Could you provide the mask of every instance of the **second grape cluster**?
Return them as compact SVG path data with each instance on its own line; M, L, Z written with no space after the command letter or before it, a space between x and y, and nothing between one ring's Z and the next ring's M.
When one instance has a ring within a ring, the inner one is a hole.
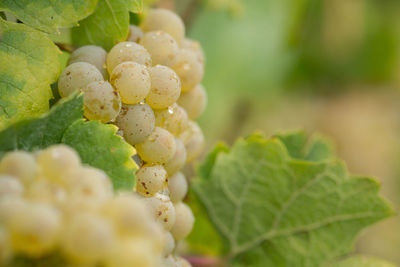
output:
M156 219L164 228L170 244L165 252L166 260L171 260L175 245L175 241L184 239L191 231L194 221L194 217L189 207L182 202L188 190L188 184L185 177L180 171L184 165L199 156L203 149L204 139L201 129L195 121L204 111L207 100L205 89L201 84L204 73L204 53L199 43L185 37L185 28L181 18L174 13L164 9L152 9L139 26L131 25L127 41L118 43L107 53L103 48L91 45L80 47L71 54L68 65L59 78L58 87L61 96L65 97L76 91L84 92L84 114L87 119L116 124L125 140L135 147L142 163L136 174L136 191L144 197Z

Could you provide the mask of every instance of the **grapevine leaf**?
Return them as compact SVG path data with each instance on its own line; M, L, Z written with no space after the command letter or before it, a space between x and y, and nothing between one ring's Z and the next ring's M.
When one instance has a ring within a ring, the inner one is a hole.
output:
M101 46L107 50L108 50L117 43L126 40L129 29L129 9L134 7L133 0L99 0L98 4L94 13L80 22L80 26L72 29L72 42L77 45L83 45L92 44Z
M143 10L143 0L126 0L127 7L130 12L137 13L141 13Z
M207 166L199 168L207 171L200 171L200 178L193 182L192 188L201 203L205 206L207 213L216 229L226 241L232 266L316 266L349 252L356 236L361 229L392 214L392 210L384 199L378 196L379 185L373 179L361 177L350 177L344 165L336 159L315 162L292 158L284 144L279 138L266 139L259 135L253 135L248 138L237 141L229 152L218 153L213 161L206 161Z
M114 126L102 124L96 121L87 122L83 120L83 96L75 94L69 98L62 100L52 108L49 112L38 118L20 121L0 132L0 157L9 151L16 150L20 150L33 151L45 148L54 144L64 143L69 145L77 150L83 162L103 170L108 174L112 181L115 189L132 190L135 178L134 173L137 167L132 158L135 151L130 145L122 140L119 136L115 135L116 129Z
M23 24L8 22L0 19L0 57L2 61L0 65L0 129L23 118L36 116L46 112L49 108L49 100L52 96L50 86L57 78L60 72L59 55L59 50L46 36L46 35Z
M93 121L85 122L83 119L73 124L65 133L63 137L62 142L74 148L80 155L83 162L104 170L112 180L115 190L124 189L133 190L134 182L133 176L136 165L131 158L135 153L134 148L124 141L121 137L116 135L118 129L116 126L104 124L98 121Z
M361 255L358 255L351 257L341 261L335 263L327 266L331 267L396 267L396 265L392 263L379 259L371 257L369 257Z
M63 0L17 0L19 1L11 0L0 0L0 10L4 10L13 14L21 21L30 26L49 33L53 33L57 32L59 27L70 27L77 24L77 22L91 14L94 10L98 0L71 0L67 1Z

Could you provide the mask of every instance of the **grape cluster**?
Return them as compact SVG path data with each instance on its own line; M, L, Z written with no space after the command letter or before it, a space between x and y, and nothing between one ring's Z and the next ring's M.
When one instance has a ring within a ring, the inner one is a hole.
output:
M128 267L135 266L152 267L161 265L163 251L171 249L164 245L171 241L163 234L163 229L156 223L139 196L131 192L114 195L110 180L104 172L98 169L82 165L79 157L75 151L64 145L56 145L34 153L19 151L11 152L5 155L0 162L0 265L4 266L14 255L22 255L32 258L38 258L60 252L66 261L65 266L87 266Z
M72 53L69 62L59 79L58 86L60 95L65 97L76 91L84 92L84 114L87 119L116 124L125 140L135 147L141 161L140 168L137 172L136 191L143 197L146 204L153 214L157 222L163 226L167 242L164 261L166 266L170 266L172 261L176 266L191 266L174 258L175 241L183 240L191 231L194 221L194 217L190 208L182 202L188 190L188 183L181 170L185 164L197 158L202 151L204 139L201 129L195 121L205 109L207 98L205 90L201 83L204 73L204 53L199 43L185 37L185 28L181 18L171 11L163 9L152 9L139 26L131 25L128 39L115 45L108 53L100 47L90 45L79 48Z

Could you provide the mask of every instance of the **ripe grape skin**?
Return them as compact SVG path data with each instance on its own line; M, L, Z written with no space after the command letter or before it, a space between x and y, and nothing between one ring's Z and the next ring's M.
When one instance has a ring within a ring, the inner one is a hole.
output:
M182 92L187 92L193 89L196 85L200 83L204 75L204 63L197 57L195 53L187 49L180 49L180 50L177 56L174 64L172 68L178 75L181 81L182 87Z
M147 50L142 46L134 42L120 42L111 49L107 56L106 63L108 72L111 74L115 67L120 64L124 62L128 62L128 61L137 63L148 67L152 66L152 62L151 57Z
M168 255L170 256L163 258L162 262L162 266L165 267L182 267L180 260L176 257L172 255Z
M173 37L169 34L163 31L151 31L153 32L148 32L144 34L144 36L140 39L139 43L146 48L147 51L151 54L152 60L153 65L159 65L157 64L168 66L172 66L179 51L179 47L177 43Z
M123 105L121 112L117 118L116 121L117 126L123 131L123 135L126 141L132 145L142 142L151 134L154 129L155 125L155 116L153 111L150 106L144 103L140 103L135 105Z
M179 138L181 139L185 146L187 154L187 162L190 162L197 158L201 153L203 149L204 145L204 137L200 127L199 128L198 124L192 121L189 121L188 126L186 130L180 134Z
M0 164L0 174L6 174L14 177L20 179L22 183L27 183L33 180L38 170L36 162L33 156L27 152L21 151L14 151L8 153L1 159Z
M203 50L199 42L188 38L185 38L181 43L181 48L182 48L190 50L196 54L199 60L203 63L205 62L205 55Z
M146 103L154 109L164 109L168 107L177 101L181 93L181 83L179 78L177 74L173 70L168 67L160 65L157 65L149 69L149 73L151 78L151 88L146 98Z
M193 227L194 221L194 216L191 210L185 203L179 202L174 205L175 209L176 217L175 222L172 228L171 227L171 232L175 239L176 240L181 240L187 237L191 231Z
M93 65L86 62L76 62L66 67L60 76L58 82L58 88L59 92L62 97L66 97L74 92L79 91L83 91L88 84L92 82L99 81L103 81L103 76L99 70Z
M192 265L185 259L181 257L179 257L180 262L182 266L183 267L192 267Z
M69 171L79 167L81 163L79 155L74 150L69 147L65 145L54 145L40 152L38 156L37 161L40 166L43 173L48 179L61 184L64 184L65 182L63 178L60 174L66 173Z
M167 183L167 173L164 168L160 165L144 165L137 171L136 176L136 188L137 192L138 192L144 196L152 196L162 189Z
M171 230L175 222L175 218L176 218L174 206L170 200L169 197L158 193L153 197L144 198L143 201L147 208L151 213L158 223L167 231Z
M143 100L148 94L150 90L151 86L151 80L149 72L145 66L135 62L128 61L120 64L114 68L110 76L110 81L111 83L119 93L122 103L131 105L136 104Z
M183 143L180 139L176 138L175 139L176 147L176 151L174 155L168 162L164 164L164 167L168 174L169 175L171 176L181 169L182 169L186 162L187 155L186 154L186 149Z
M7 197L21 197L24 191L24 188L21 182L17 179L11 176L5 175L1 175L0 173L0 198Z
M167 231L164 231L164 247L163 252L164 256L166 256L172 253L175 247L175 241L171 233Z
M155 127L155 128L149 137L144 141L140 143L135 146L138 154L142 160L148 163L152 163L159 164L167 163L173 156L175 154L176 148L175 140L172 134L165 130L159 127Z
M78 263L89 264L95 263L99 261L99 259L106 257L108 252L112 249L115 243L115 238L113 228L110 222L99 216L91 213L77 213L71 218L64 231L62 240L62 249L64 253L74 261Z
M138 42L139 39L143 37L144 34L141 28L135 25L129 25L129 34L127 40L127 41L132 42Z
M179 44L183 38L185 34L185 28L184 24L182 20L179 16L172 12L166 9L152 9L144 20L140 26L143 30L145 32L161 30L170 34Z
M119 94L116 92L109 82L105 81L98 81L88 84L84 91L84 116L90 120L99 120L104 123L111 122L115 120L119 113L121 108L121 102Z
M97 68L102 74L105 79L107 79L108 75L105 65L106 63L106 59L107 53L102 47L93 45L88 45L80 47L72 52L70 58L69 56L68 65L78 62L86 62L91 64Z
M192 120L196 120L204 111L207 104L207 96L206 92L204 88L201 84L198 84L194 89L188 92L184 93L183 92L177 102L179 105L185 109L187 113L189 118Z
M187 181L185 177L181 172L178 172L168 179L168 187L170 195L170 198L173 203L181 202L186 195L188 190L188 185Z
M31 203L26 202L18 210L13 211L7 223L8 228L10 229L13 251L27 254L31 256L40 256L52 249L55 244L61 228L61 217L59 212L54 208L51 205L39 203Z
M186 111L181 107L175 103L166 109L159 110L155 110L155 125L165 129L175 136L178 136L181 132L187 128L188 124L188 116Z

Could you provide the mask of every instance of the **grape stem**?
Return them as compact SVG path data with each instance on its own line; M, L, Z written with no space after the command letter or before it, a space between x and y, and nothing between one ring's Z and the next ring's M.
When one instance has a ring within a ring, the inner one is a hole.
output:
M60 43L55 43L58 48L63 51L71 53L76 49L76 47L72 45Z
M190 262L194 267L207 267L224 266L223 261L219 258L207 256L188 256L184 258Z

